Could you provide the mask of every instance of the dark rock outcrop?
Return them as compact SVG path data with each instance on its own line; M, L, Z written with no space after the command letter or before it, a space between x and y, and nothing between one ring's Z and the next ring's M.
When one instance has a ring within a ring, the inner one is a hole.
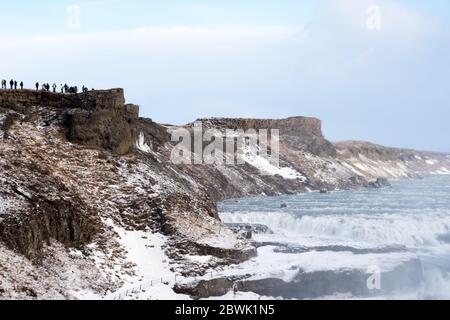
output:
M0 108L15 110L19 112L25 111L33 107L39 106L57 109L76 108L88 110L92 110L105 109L109 110L118 109L123 109L125 105L124 93L123 89L112 89L110 90L100 90L90 91L86 93L72 94L62 94L43 91L21 90L4 90L0 91Z
M130 104L125 105L124 89L113 89L109 90L98 90L75 94L64 94L41 91L21 90L0 90L0 108L13 110L25 114L29 113L34 107L44 107L65 114L65 124L67 128L67 137L70 141L90 147L97 147L109 150L118 155L126 154L131 151L136 138L135 125L139 115L139 106Z
M67 247L79 247L90 242L93 238L100 230L100 223L98 216L86 209L81 200L76 198L70 199L60 199L52 200L41 197L34 197L29 200L31 205L25 210L27 211L20 214L7 215L0 223L0 240L12 250L16 251L24 255L33 260L39 259L42 248L46 245L50 245L51 240L55 240Z
M237 232L246 231L247 231L254 234L272 234L273 232L268 226L261 224L257 224L237 223L228 223L227 226L231 229Z
M217 279L214 279L210 281L200 281L197 285L193 286L183 286L179 285L174 288L174 292L181 294L187 294L192 296L198 299L213 297L219 297L224 295L228 293L232 289L234 284L233 281L227 278L221 278Z
M109 150L118 155L123 155L130 152L136 139L136 134L131 124L132 120L126 118L123 111L101 110L97 110L91 111L74 109L67 113L65 123L67 127L67 137L70 141L90 147L98 147Z
M388 179L383 178L379 178L375 181L371 181L367 186L370 188L380 189L381 188L390 187L391 185Z
M239 249L228 249L216 247L209 246L196 243L195 245L199 254L207 256L208 255L224 258L233 263L241 263L246 261L256 256L257 254L256 248L253 247L248 249L243 250Z

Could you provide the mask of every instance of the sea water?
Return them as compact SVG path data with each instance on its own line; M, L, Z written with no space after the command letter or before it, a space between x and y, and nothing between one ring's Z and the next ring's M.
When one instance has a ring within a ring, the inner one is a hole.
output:
M281 243L309 248L308 259L301 255L294 256L290 253L285 253L285 258L279 253L275 260L291 262L283 266L291 271L294 263L300 264L298 268L316 270L362 268L366 263L368 268L379 260L380 265L386 264L398 255L399 262L405 255L413 255L420 259L423 276L423 281L416 291L407 293L406 297L414 299L450 299L450 176L431 176L418 180L404 180L392 182L392 187L381 189L364 189L334 192L327 194L316 192L289 196L271 197L260 197L227 201L220 204L219 209L223 220L227 223L265 224L274 233L258 234L253 235L256 241L267 243ZM264 265L264 255L268 254L267 259L274 259L273 251L259 250L259 265ZM401 248L397 254L395 250L388 253L389 248ZM341 248L337 252L332 248ZM319 255L317 248L321 248ZM399 298L405 297L404 293Z

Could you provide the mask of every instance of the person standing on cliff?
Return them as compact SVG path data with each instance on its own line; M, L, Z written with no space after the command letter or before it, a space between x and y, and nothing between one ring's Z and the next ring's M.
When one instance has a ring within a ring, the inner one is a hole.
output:
M11 79L10 84L10 89L12 90L14 85L14 81L15 80Z
M14 81L14 89L17 90L18 82L16 81Z
M36 91L39 91L39 82L36 82L35 87L36 85Z
M6 80L2 79L1 83L2 87L2 89L7 89L6 84Z
M23 90L24 84L22 80L20 83L20 87L22 91Z
M52 87L53 89L53 93L56 93L57 86L56 83L53 83Z

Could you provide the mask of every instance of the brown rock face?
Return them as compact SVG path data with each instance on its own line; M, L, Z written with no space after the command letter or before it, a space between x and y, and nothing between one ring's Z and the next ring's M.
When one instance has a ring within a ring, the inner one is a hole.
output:
M62 109L69 108L76 108L88 110L106 109L110 110L123 108L125 104L124 92L123 89L113 89L109 90L99 90L76 94L64 94L41 91L23 90L4 90L0 91L0 108L10 109L14 110L23 111L23 109L39 106Z
M217 279L214 279L210 281L200 281L195 287L191 287L175 286L174 291L180 294L188 294L198 299L222 296L228 293L233 287L233 281L226 278L221 278Z
M99 110L90 111L82 110L74 110L67 113L65 123L67 127L67 138L73 142L91 147L98 147L109 150L116 154L121 155L127 154L132 148L135 138L135 133L131 124L132 120L127 118L123 111L104 110Z
M110 90L99 90L76 94L63 94L40 91L22 90L0 90L0 108L13 110L26 114L32 107L39 106L64 112L67 129L67 137L70 141L92 147L98 147L109 150L119 155L127 154L131 150L135 140L134 122L139 118L139 105L125 105L124 89L112 89Z
M16 215L9 215L0 224L0 240L10 248L34 260L39 258L40 253L44 245L49 245L51 240L55 240L61 243L67 247L79 247L91 241L94 236L98 233L100 224L98 218L93 214L88 212L80 199L75 199L65 200L61 199L55 200L50 200L43 198L31 199L30 210L26 214Z
M253 129L257 130L266 129L268 130L279 129L281 142L296 149L303 149L308 150L313 153L320 156L334 156L336 151L332 143L325 139L321 127L321 122L318 118L298 117L291 117L291 118L275 120L271 119L229 119L225 118L221 119L200 119L206 127L220 128L224 128L236 130L241 129L246 130Z

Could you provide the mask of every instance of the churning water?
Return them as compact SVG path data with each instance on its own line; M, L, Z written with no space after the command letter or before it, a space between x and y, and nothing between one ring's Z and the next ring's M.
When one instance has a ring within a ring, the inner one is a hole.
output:
M414 254L420 259L423 271L421 290L412 293L412 298L423 299L443 299L450 298L450 176L433 176L418 180L405 180L393 182L392 187L377 190L365 189L349 191L334 192L329 194L311 193L292 196L264 197L226 201L220 205L221 216L226 223L264 224L272 230L273 234L254 235L256 241L275 242L312 248L338 246L363 250L379 250L385 248L401 248L403 253ZM347 261L349 269L353 267L352 255ZM361 261L361 253L354 258ZM368 254L367 260L374 257ZM321 261L316 261L319 268Z

